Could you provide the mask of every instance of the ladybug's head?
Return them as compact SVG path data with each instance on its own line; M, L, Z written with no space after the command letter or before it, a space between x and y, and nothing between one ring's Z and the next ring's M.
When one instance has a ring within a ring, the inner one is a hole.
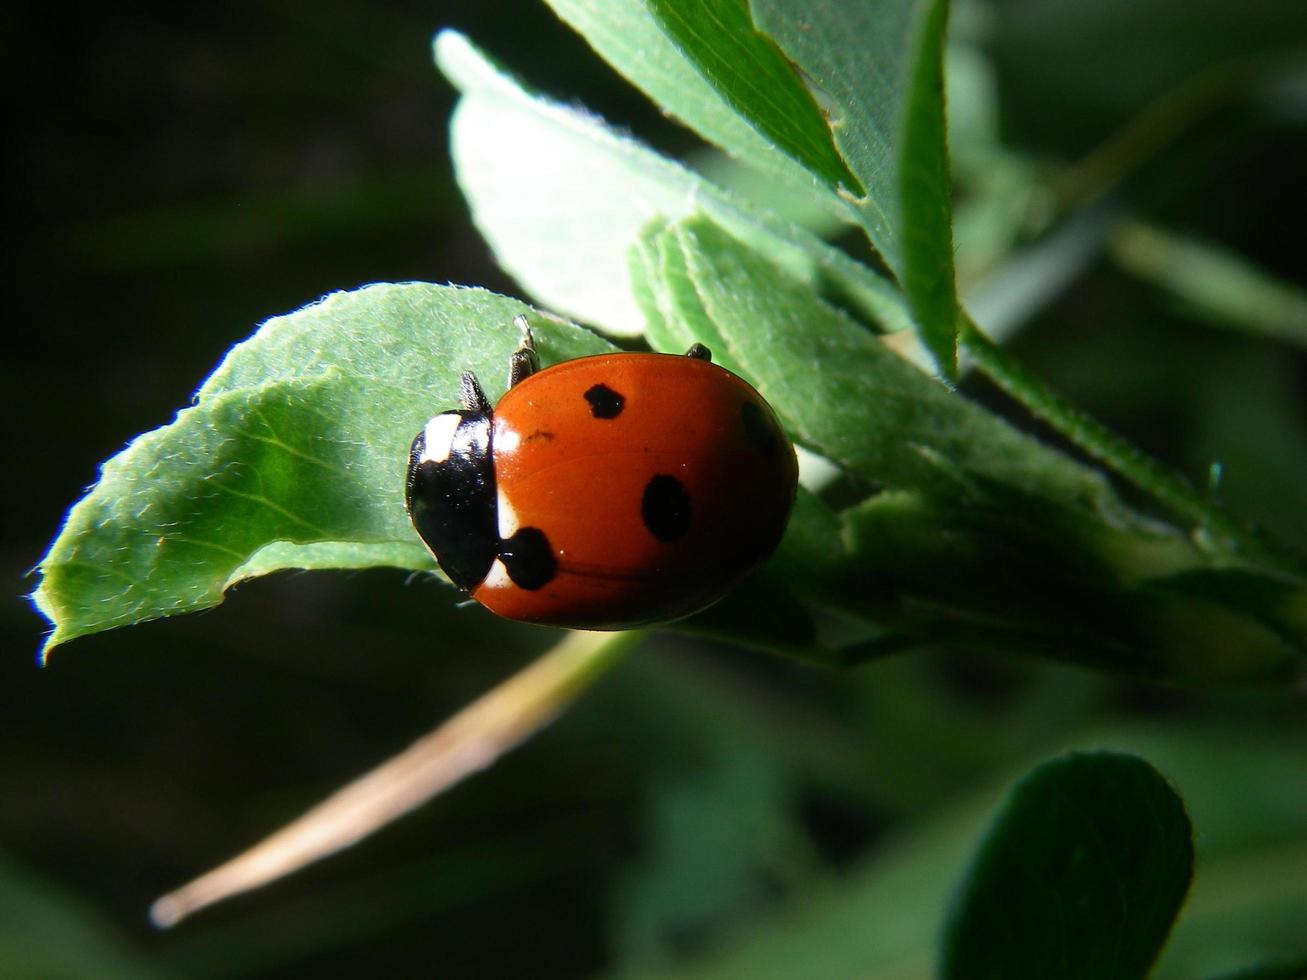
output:
M458 587L468 592L484 579L498 553L499 541L496 511L496 484L490 445L492 420L488 412L461 410L436 414L413 440L410 452L404 501L412 523L446 575Z

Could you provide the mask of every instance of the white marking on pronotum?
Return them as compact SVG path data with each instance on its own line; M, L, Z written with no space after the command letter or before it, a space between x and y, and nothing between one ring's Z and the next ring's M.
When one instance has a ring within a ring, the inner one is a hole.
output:
M425 427L423 451L419 461L441 463L445 462L451 454L454 435L462 419L458 413L442 413L431 418Z
M501 559L496 558L493 562L488 573L478 588L499 589L512 587L512 582L506 567Z

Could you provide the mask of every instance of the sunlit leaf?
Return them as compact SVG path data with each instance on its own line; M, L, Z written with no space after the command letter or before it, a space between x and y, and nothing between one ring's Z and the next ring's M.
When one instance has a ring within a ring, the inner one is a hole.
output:
M774 144L834 188L842 185L858 195L863 191L834 148L829 127L814 98L772 43L754 29L746 4L738 0L647 0L648 9L720 96Z
M1024 434L902 360L874 336L708 220L690 219L664 229L656 238L660 249L658 282L670 307L688 328L681 333L720 346L720 360L756 383L804 443L882 485L921 487L936 484L940 472L931 454L1009 485L1091 511L1115 509L1117 517L1127 517L1098 475Z
M601 57L667 112L733 156L784 181L793 193L802 194L835 214L845 211L804 165L777 147L764 129L753 126L666 33L645 0L545 0L555 13L585 38Z
M493 396L504 389L507 359L520 336L510 320L528 308L518 301L475 289L419 284L373 286L328 297L293 314L268 320L251 339L235 347L173 423L139 437L104 466L98 484L71 511L40 567L42 579L33 599L55 626L46 648L87 633L214 606L234 582L281 568L363 567L382 564L430 570L432 564L409 528L402 499L408 443L430 415L456 403L458 372L475 368ZM606 349L603 340L571 326L536 319L542 355L550 361Z
M901 295L893 285L803 228L718 187L580 111L529 94L460 35L446 31L435 42L438 66L463 93L452 121L452 151L459 182L472 207L473 217L503 266L540 302L616 335L643 333L645 321L632 293L625 255L651 221L675 219L701 210L806 281L842 292L888 330L902 329L909 322Z

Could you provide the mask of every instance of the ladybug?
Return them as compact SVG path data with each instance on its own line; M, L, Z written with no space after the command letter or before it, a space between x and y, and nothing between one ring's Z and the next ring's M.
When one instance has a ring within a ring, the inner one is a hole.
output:
M525 317L517 318L524 340L510 359L508 390L492 409L472 372L460 375L460 408L435 415L413 441L408 464L405 506L416 530L452 583L496 614L513 620L583 629L614 630L668 621L705 609L772 554L782 536L796 493L797 465L794 450L767 402L748 383L711 362L710 350L697 343L685 354L619 353L582 357L540 370Z

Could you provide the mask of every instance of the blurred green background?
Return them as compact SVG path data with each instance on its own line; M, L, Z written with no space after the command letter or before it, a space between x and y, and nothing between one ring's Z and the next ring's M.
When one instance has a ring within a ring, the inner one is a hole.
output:
M759 977L928 975L937 923L996 792L1027 766L1067 745L1111 745L1140 753L1176 781L1198 827L1199 860L1194 898L1162 968L1167 976L1194 976L1307 950L1307 719L1300 691L1177 691L1011 659L947 650L831 674L667 636L649 644L547 733L446 797L343 856L159 935L144 920L152 899L257 839L407 743L529 660L552 640L549 631L498 623L480 609L453 609L450 592L399 573L284 575L239 587L217 611L82 639L36 668L42 623L19 596L64 510L129 437L168 421L225 351L264 318L363 282L430 279L515 291L470 225L446 157L445 125L453 95L431 66L428 41L439 26L459 27L538 88L585 105L673 155L696 145L612 73L540 3L370 3L330 0L311 9L283 2L180 9L163 4L9 9L1 43L16 107L9 149L8 349L0 367L9 445L2 558L9 582L0 701L0 975L53 977L398 975L568 977L613 973ZM1298 2L1000 2L958 12L972 64L997 80L1002 160L1026 176L1021 208L978 228L981 240L1031 234L1040 193L1086 172L1080 164L1132 119L1224 64L1297 64L1260 86L1215 98L1144 160L1104 186L1112 210L1215 243L1298 288L1307 267L1307 10ZM1226 501L1300 547L1307 547L1307 360L1300 346L1248 336L1143 279L1101 249L1014 342L1029 365L1097 416L1196 477L1220 460ZM983 193L984 153L971 174L957 145L962 202Z

